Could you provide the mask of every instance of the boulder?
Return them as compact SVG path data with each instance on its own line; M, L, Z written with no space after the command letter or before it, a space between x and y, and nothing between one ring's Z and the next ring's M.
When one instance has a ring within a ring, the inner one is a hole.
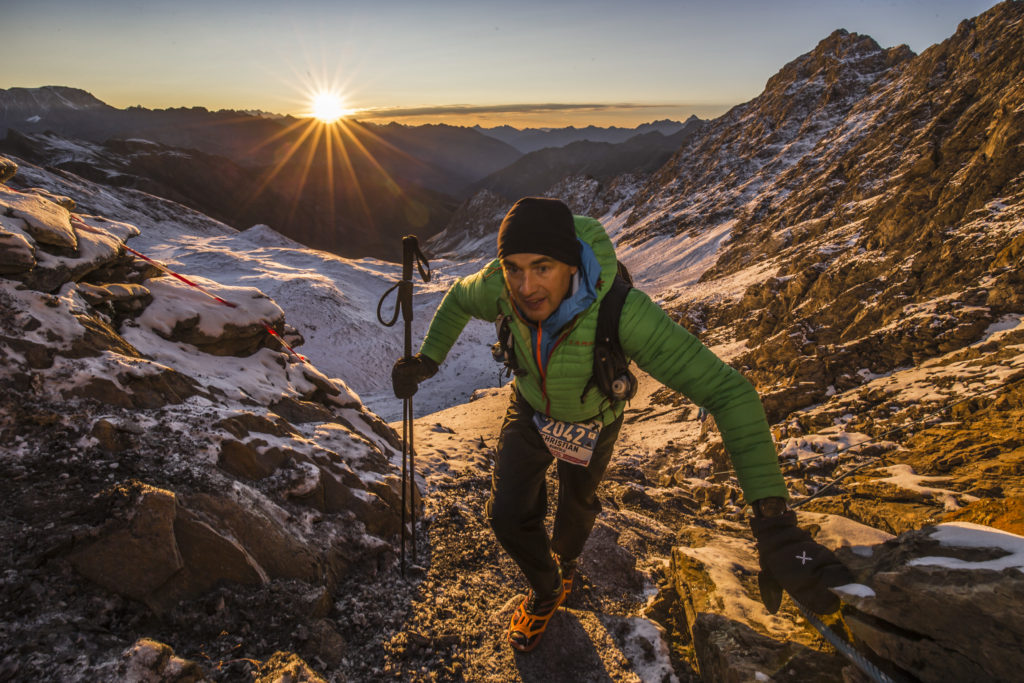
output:
M276 420L266 416L244 411L240 411L215 423L212 427L223 429L237 438L243 438L254 432L268 434L276 436L287 436L297 434L295 430L287 421L280 419Z
M36 290L46 292L55 292L66 282L79 280L98 269L108 268L124 259L123 243L111 233L86 231L72 229L72 233L76 236L76 248L69 249L38 248L35 253L37 264L21 278L28 286ZM21 230L17 224L8 223L9 230L16 233L20 232L39 245L43 243L29 230L25 221L18 221L25 228Z
M125 408L144 409L155 409L170 404L177 404L200 392L195 382L191 377L167 368L154 372L122 372L111 378L92 376L82 383L71 385L61 390L61 395L65 398L87 398L111 405Z
M838 590L843 600L854 608L845 620L860 642L884 660L926 682L958 680L1017 681L1024 666L1024 537L976 524L958 522L912 531L874 548L867 558L864 553L844 553L842 559L854 570L859 582Z
M133 446L137 437L133 431L105 418L101 418L94 423L90 435L97 440L100 447L106 451L116 453L121 452Z
M222 442L220 453L218 457L218 466L236 476L255 481L268 477L275 473L278 468L297 454L290 451L284 451L279 448L267 448L268 443L259 439L252 439L245 443L232 439L227 439Z
M82 575L113 592L143 602L159 614L183 599L197 597L221 581L249 584L262 584L268 580L266 573L240 544L198 517L195 513L182 506L174 493L137 482L113 493L115 507L120 504L123 511L114 515L99 532L96 540L72 552L70 562Z
M190 281L230 304L219 302L198 289L172 277L162 277L146 280L144 284L154 296L153 301L138 319L139 324L151 329L163 338L192 345L206 353L223 356L249 356L265 346L272 337L266 332L266 326L276 327L283 324L284 313L272 300L256 288L225 286L201 277L191 276Z
M176 515L176 502L174 493L142 484L133 505L123 521L117 523L93 543L73 554L70 559L74 567L87 578L112 591L142 601L184 567L184 562L175 540L174 523Z
M65 209L70 212L74 212L77 207L75 200L69 197L62 195L58 195L41 188L33 188L26 189L26 193L40 197L49 201Z
M201 519L193 512L179 505L174 522L175 541L182 557L182 569L144 598L145 603L157 613L162 613L176 605L180 600L196 598L223 581L246 585L260 585L268 582L269 577L250 554L236 541Z
M78 239L72 228L69 211L63 207L37 195L17 192L0 185L0 213L23 220L28 233L39 244L74 250L78 248Z
M293 424L318 423L330 421L336 419L332 411L322 404L298 399L288 396L282 396L279 400L270 405L270 409L281 418Z
M673 548L670 575L673 586L681 601L687 622L692 629L700 613L716 613L739 622L751 625L767 635L785 639L792 636L793 626L780 615L769 615L760 601L756 578L759 569L753 544L745 539L709 534L707 530L697 527L684 527L679 534L687 543Z
M237 540L251 557L255 559L271 578L291 578L309 581L315 581L321 577L322 567L318 548L303 542L288 532L265 506L239 498L243 494L237 493L230 496L200 493L183 496L183 504L206 518L217 520L218 525Z

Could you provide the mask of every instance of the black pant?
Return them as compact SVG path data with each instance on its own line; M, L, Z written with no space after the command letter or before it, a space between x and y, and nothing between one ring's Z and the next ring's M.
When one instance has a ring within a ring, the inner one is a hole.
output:
M532 589L539 594L548 595L558 587L558 570L551 551L566 559L575 559L580 555L602 506L595 492L606 469L622 423L622 416L602 429L589 465L585 467L557 460L559 490L552 537L549 541L544 525L547 505L546 471L554 459L532 422L534 411L515 391L501 429L487 510L488 520L500 544L521 569Z

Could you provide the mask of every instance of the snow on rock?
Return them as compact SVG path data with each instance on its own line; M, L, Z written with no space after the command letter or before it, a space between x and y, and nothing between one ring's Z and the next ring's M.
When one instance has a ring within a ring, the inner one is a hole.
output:
M57 246L38 239L38 232L31 229L31 223L23 217L0 215L0 231L11 234L13 239L18 237L28 245L34 260L30 268L21 268L11 272L35 290L54 292L67 281L78 281L93 271L114 265L124 256L123 237L103 229L91 227L75 221L71 225L71 234L76 238L74 247ZM51 203L54 210L66 210ZM27 260L22 248L21 262ZM48 203L48 200L37 198L40 202Z
M833 587L832 590L840 595L840 597L853 598L868 598L875 597L875 592L869 587L862 584L852 583Z
M792 680L811 681L843 681L845 661L793 640L776 640L766 636L743 623L712 612L698 614L692 629L696 658L699 664L701 681L777 681L779 672L792 675Z
M946 548L991 549L1004 552L1004 556L989 560L969 560L952 557L938 557L932 556L916 558L910 561L911 566L931 565L953 569L992 570L998 571L1013 568L1024 573L1024 537L1004 531L966 522L953 522L938 525L929 536Z
M37 195L17 192L5 186L0 186L0 212L23 221L27 232L37 241L47 245L75 250L79 244L71 225L70 213L67 209Z
M146 280L144 284L153 296L153 301L137 319L138 323L168 340L187 343L215 355L247 355L261 346L266 334L265 326L279 326L283 321L284 313L276 303L256 288L226 286L199 276L192 276L188 278L211 294L232 304L226 305L176 278L168 276Z
M693 624L700 612L714 612L741 623L755 625L758 630L777 638L791 637L793 630L792 625L783 618L768 613L756 592L751 592L750 578L756 576L758 569L755 550L751 541L723 536L711 539L703 546L678 546L673 551L673 579L687 615L688 623Z

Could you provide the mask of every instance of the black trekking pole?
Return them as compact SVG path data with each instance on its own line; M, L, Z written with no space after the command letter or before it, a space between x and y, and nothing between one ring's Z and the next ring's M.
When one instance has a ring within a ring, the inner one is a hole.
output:
M379 321L386 326L390 327L396 324L400 311L404 320L404 358L410 358L412 354L412 332L413 308L412 304L413 282L413 265L414 261L424 282L429 282L431 277L428 261L419 249L417 236L409 235L403 238L402 279L384 293L378 305L377 313ZM402 467L401 500L401 546L400 550L401 574L405 576L406 563L405 558L407 510L411 526L411 538L412 562L416 559L415 492L415 469L413 439L413 410L412 397L403 399ZM395 313L390 321L385 321L381 314L381 308L388 295L397 289L398 293Z

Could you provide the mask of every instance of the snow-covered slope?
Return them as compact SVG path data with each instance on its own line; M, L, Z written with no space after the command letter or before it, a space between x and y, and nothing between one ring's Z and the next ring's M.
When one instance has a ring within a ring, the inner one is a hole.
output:
M251 286L261 290L281 305L290 324L305 338L300 351L328 376L344 378L370 407L388 420L401 416L401 403L390 393L390 367L403 354L403 322L389 329L377 320L377 306L385 292L401 277L401 266L376 259L348 259L302 246L262 225L240 232L172 202L129 189L106 187L69 174L54 175L22 161L13 184L46 187L58 194L74 197L83 212L116 217L138 227L141 234L130 241L132 248L179 271L203 276L226 286ZM467 399L476 388L497 385L498 372L489 350L494 328L485 323L471 323L429 392L424 392L413 401L417 414L425 414ZM415 281L413 337L420 340L441 297L454 280L477 269L484 261L432 261L432 282ZM392 317L395 303L393 294L380 311L387 321Z

